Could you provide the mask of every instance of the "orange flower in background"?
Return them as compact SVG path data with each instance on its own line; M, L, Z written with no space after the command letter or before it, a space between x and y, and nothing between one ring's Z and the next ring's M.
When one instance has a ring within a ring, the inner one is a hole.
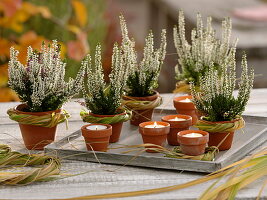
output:
M0 11L3 11L4 15L8 17L10 17L15 14L17 10L21 7L22 3L22 0L1 0L0 3Z
M99 0L92 3L86 0L70 0L68 4L64 1L45 0L47 1L33 0L0 0L0 30L1 28L0 37L0 101L9 101L18 100L13 91L9 89L7 84L8 80L8 64L10 48L13 45L19 52L18 59L22 64L26 64L27 54L27 47L30 46L34 49L39 50L42 42L51 43L51 40L56 39L61 46L61 58L67 58L71 65L68 65L66 69L66 76L74 76L78 70L80 65L80 62L90 50L88 40L101 42L104 41L105 34L102 33L105 31L104 17L101 23L101 16L104 16L104 0ZM88 20L89 15L98 19L98 24L96 25L94 20ZM93 11L97 10L96 14L91 14L90 9Z

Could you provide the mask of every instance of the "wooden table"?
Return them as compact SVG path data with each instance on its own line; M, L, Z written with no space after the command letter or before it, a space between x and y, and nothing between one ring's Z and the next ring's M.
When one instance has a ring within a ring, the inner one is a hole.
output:
M85 174L45 183L38 183L26 186L10 187L2 186L0 189L0 199L63 199L88 195L121 192L143 190L184 183L194 180L203 176L205 174L188 172L181 172L166 170L140 168L136 167L123 167L112 165L85 162L71 161L63 161L62 168L63 172L70 174L75 174L85 172ZM22 141L18 125L14 122L10 120L6 114L7 109L19 103L0 103L0 143L4 143L8 144L14 149L25 150ZM125 198L124 199L184 199L195 199L200 196L203 191L211 184L211 182L176 191L150 195ZM262 116L267 117L267 89L255 89L252 92L250 101L244 114ZM59 125L57 133L57 140L80 128L83 123L79 116L79 112L82 108L75 100L66 104L64 108L70 112L72 116L69 122L69 128L67 131L64 124ZM255 199L264 180L264 177L238 193L237 199ZM172 98L178 95L170 94L163 94L164 99L164 103L161 107L167 109L173 109L172 102ZM267 199L267 188L262 195L262 199ZM254 151L256 151L267 145L266 143ZM73 122L80 125L72 126Z

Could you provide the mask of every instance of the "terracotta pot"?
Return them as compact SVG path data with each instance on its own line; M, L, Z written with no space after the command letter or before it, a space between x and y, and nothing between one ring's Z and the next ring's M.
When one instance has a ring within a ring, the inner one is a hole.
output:
M195 105L191 102L181 102L181 100L184 100L188 98L188 99L192 99L192 96L190 95L186 95L188 96L182 96L174 98L173 102L174 106L175 107L178 114L188 115L192 117L192 124L195 125L197 121L200 116L198 116L197 111Z
M162 146L165 141L166 141L167 135L169 133L170 129L170 124L166 122L161 122L157 121L158 126L159 125L163 125L165 127L159 128L146 128L145 126L154 124L155 123L151 121L149 122L144 122L139 124L139 132L141 133L144 144L148 143L157 145ZM157 151L151 150L145 150L148 152L153 153L157 153ZM150 145L152 146L148 146L147 148L157 148L156 146Z
M33 125L21 124L19 122L19 125L24 142L26 148L30 150L43 150L45 146L49 144L54 141L57 126L55 126L51 128L37 126ZM23 114L39 116L50 114L54 112L57 113L61 112L61 109L56 110L52 111L40 112L23 112L23 111L27 106L24 104L20 104L15 108L18 113Z
M226 132L228 133L220 132L209 132L209 146L217 146L220 151L227 150L229 150L231 148L233 140L234 134L234 132ZM237 120L228 121L210 122L211 121L207 122L213 124L219 123L220 124L228 123L232 123L240 119L235 119Z
M112 134L112 126L107 124L89 124L81 127L82 134L85 140L86 146L88 151L94 150L95 151L101 151L106 152L109 144L110 137ZM106 129L98 130L90 130L86 128L95 125L104 126L108 127Z
M178 133L178 141L180 144L181 150L184 154L192 156L196 156L199 155L204 154L207 143L209 140L209 133L205 131L197 130L186 130ZM190 133L197 133L202 134L202 137L185 137L183 136Z
M109 142L112 143L118 142L119 140L122 128L123 122L119 122L119 123L110 124L112 127L112 136L111 134ZM113 117L117 115L101 115L90 113L89 114L96 117ZM119 115L124 115L127 113L119 113L121 114L116 114Z
M168 135L167 136L167 140L169 145L178 146L179 144L177 136L178 132L185 130L188 130L189 128L192 124L192 117L188 115L166 115L168 116L163 116L161 119L162 121L167 122L170 124L170 131ZM170 119L174 119L175 117L180 118L186 119L183 121L170 121Z
M148 121L151 121L153 112L154 109L149 109L145 110L133 110L133 114L131 119L130 122L133 125L138 126L140 123ZM129 100L146 101L153 101L158 98L159 94L158 92L155 92L155 94L150 96L142 97L141 97L123 96L123 99L125 100Z

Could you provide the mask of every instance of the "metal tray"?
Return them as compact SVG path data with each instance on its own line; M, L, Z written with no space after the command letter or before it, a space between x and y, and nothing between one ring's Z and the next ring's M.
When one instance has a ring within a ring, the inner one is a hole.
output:
M236 131L234 138L233 144L231 149L227 151L222 151L217 154L214 161L204 161L180 159L164 157L163 154L157 153L143 153L136 157L136 152L124 154L122 152L128 149L112 149L107 152L96 152L95 153L86 150L85 143L81 135L81 131L79 130L60 140L50 144L45 147L45 152L47 153L56 155L61 158L73 160L105 163L112 164L116 164L123 165L127 163L127 165L145 167L166 169L190 171L201 172L213 172L226 166L242 158L255 148L267 141L267 117L243 116L246 123L245 129ZM142 144L142 138L138 131L138 127L130 125L130 122L124 123L119 143L112 144L108 147L116 147L122 144L127 145L131 145ZM161 116L177 113L173 110L155 110L153 117L153 120L160 120ZM170 148L174 148L166 143L165 147Z

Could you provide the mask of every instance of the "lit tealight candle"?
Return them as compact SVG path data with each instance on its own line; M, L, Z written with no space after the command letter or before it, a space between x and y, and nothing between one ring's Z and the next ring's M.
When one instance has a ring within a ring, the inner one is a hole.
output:
M167 120L170 121L186 121L186 119L182 118L175 117L175 118Z
M144 128L162 128L165 126L157 124L157 122L154 122L154 124L144 126L146 127Z
M184 99L179 101L181 102L185 102L188 103L192 101L188 98Z
M189 137L193 138L197 137L201 137L204 135L197 133L191 133L183 135L183 137Z
M90 125L92 126L87 126L86 129L91 130L102 130L107 129L107 126L101 125Z

